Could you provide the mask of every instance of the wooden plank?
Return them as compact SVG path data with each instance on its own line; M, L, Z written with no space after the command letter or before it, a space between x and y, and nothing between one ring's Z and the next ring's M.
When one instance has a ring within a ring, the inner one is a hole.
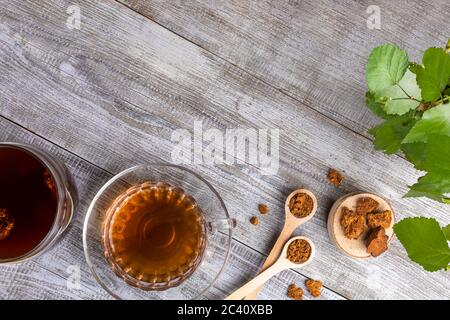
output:
M170 161L174 144L171 140L172 130L181 128L192 131L194 120L202 120L205 128L281 128L280 169L277 175L262 176L255 166L245 165L236 166L199 164L189 166L211 181L223 197L230 212L240 221L234 237L258 251L267 253L281 227L283 201L290 190L300 186L311 188L317 195L320 205L317 215L297 233L311 236L319 251L316 261L300 272L305 276L324 280L330 289L350 298L418 298L423 299L448 297L450 284L444 273L429 274L410 262L399 243L395 241L388 254L372 261L355 261L343 256L329 241L326 231L326 217L333 200L350 191L361 190L374 191L391 200L399 218L414 214L437 217L444 224L449 222L446 207L423 199L401 199L408 185L420 175L400 157L389 157L374 151L368 141L239 69L114 2L94 3L82 2L83 22L81 30L67 30L64 26L66 1L38 3L11 1L1 15L0 80L2 84L0 100L0 113L110 172L116 172L139 162ZM325 174L329 166L346 170L347 181L341 190L326 184ZM247 222L260 202L268 203L273 210L256 229Z
M107 299L111 298L94 280L85 261L82 245L82 230L85 213L90 202L101 185L111 178L112 174L97 167L59 147L0 117L0 140L12 142L29 143L48 151L65 163L73 176L80 195L80 205L75 215L74 220L59 242L47 252L37 258L27 262L14 265L0 266L0 299ZM231 257L223 273L214 286L203 298L214 299L221 299L228 295L234 288L257 272L259 266L265 257L261 254L233 240ZM259 298L266 299L277 299L286 298L287 284L293 282L299 285L304 283L307 278L294 271L288 270L268 283ZM80 268L81 274L81 289L68 288L66 284L70 276L70 266L76 266ZM321 299L342 299L343 297L325 288Z
M364 77L365 64L371 49L379 44L388 42L398 44L411 53L412 58L419 62L424 49L433 46L443 47L446 43L450 32L448 21L450 2L443 0L436 1L426 0L409 1L400 4L396 1L382 0L373 1L289 0L199 1L195 0L179 1L149 0L118 0L143 15L205 49L221 57L329 117L363 135L368 136L367 130L380 121L364 107L364 95L366 88ZM366 22L369 15L366 11L370 5L377 5L381 11L381 30L369 29Z

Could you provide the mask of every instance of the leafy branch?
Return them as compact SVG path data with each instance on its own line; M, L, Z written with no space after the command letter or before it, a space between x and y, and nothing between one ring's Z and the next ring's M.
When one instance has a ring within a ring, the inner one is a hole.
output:
M450 166L450 39L445 49L439 48L430 48L425 51L421 63L409 62L407 52L394 45L388 44L372 49L366 68L366 79L369 90L366 94L366 105L371 111L385 121L368 131L374 136L374 145L377 150L381 150L388 154L402 152L415 168L426 173L411 187L405 197L426 197L444 203L450 203ZM422 265L426 270L433 271L448 268L450 261L450 250L447 243L449 226L441 230L436 220L423 218L403 219L396 224L395 232L407 251L411 259ZM420 243L413 238L423 235Z
M410 258L414 261L420 264L428 271L435 271L448 268L450 263L450 249L447 242L450 238L450 224L443 228L441 228L437 221L434 219L420 217L403 219L394 226L394 230L400 241L406 249Z

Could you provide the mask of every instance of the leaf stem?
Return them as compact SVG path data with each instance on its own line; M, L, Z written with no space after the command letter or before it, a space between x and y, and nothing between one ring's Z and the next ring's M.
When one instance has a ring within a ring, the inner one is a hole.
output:
M412 98L398 83L397 85L404 93L409 99L413 99Z
M446 101L450 101L450 96L447 96L443 97L439 100L437 101L438 105L440 103L442 103Z
M408 98L408 99L413 100L418 102L422 102L421 101L411 96L398 84L397 85L404 93ZM400 97L399 99L401 99ZM406 99L405 97L404 99Z
M418 102L419 102L421 101L416 99L412 97L410 98L391 98L391 100L414 100Z

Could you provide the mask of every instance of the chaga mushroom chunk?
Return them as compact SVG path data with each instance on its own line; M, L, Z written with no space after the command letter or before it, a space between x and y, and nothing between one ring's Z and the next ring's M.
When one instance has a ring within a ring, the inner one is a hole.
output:
M258 207L258 209L261 214L265 214L269 213L270 209L266 204L259 204Z
M321 281L317 280L308 279L306 282L306 285L310 293L313 297L319 297L321 293L321 290L323 286L323 284Z
M304 293L302 289L298 287L294 284L291 284L290 286L289 284L287 296L292 299L297 300L302 300L303 295Z
M344 177L340 172L335 169L330 168L327 177L329 182L337 187L339 187L344 179Z
M367 223L369 227L369 228L374 229L381 226L385 229L387 229L391 226L392 218L392 213L389 209L385 211L377 213L368 213L367 216Z
M356 213L362 215L366 215L366 214L375 210L378 208L379 204L378 202L370 197L363 197L359 199L358 199L356 207Z
M249 221L250 221L250 223L254 225L258 225L259 224L259 220L256 216L252 216Z
M14 226L14 220L11 214L5 209L0 208L0 240L7 238L10 234Z
M365 216L358 214L351 210L346 207L342 207L342 214L340 222L344 232L345 237L349 239L358 239L364 231L366 226L365 225Z
M378 227L372 231L368 238L367 243L367 250L373 257L377 257L378 256L387 250L388 237L385 232L385 229L381 227Z

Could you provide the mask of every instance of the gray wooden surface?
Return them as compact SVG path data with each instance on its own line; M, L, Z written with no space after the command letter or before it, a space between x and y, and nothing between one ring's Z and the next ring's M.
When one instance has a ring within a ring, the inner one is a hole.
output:
M177 129L193 130L194 121L202 120L204 128L280 128L280 167L277 175L262 175L255 164L223 165L193 164L189 166L212 182L223 198L230 212L239 222L234 234L232 257L225 271L206 298L222 298L256 274L282 226L284 197L294 188L307 187L316 193L320 204L316 216L296 233L311 237L319 250L315 261L304 269L286 271L267 283L260 295L261 299L285 299L288 284L294 282L300 285L308 278L322 279L325 285L321 299L450 299L450 276L444 272L428 273L409 261L399 241L394 241L388 253L370 261L358 261L345 257L331 244L326 231L327 212L335 199L348 192L363 190L377 193L391 200L398 219L415 215L435 217L444 225L450 222L449 207L423 199L401 199L407 188L421 174L399 155L387 156L373 150L367 129L379 121L364 108L364 65L371 48L383 42L396 42L417 58L427 46L441 46L450 34L448 1L302 1L297 0L263 1L136 1L76 1L81 10L81 29L66 28L68 1L0 1L0 140L32 143L50 151L64 161L75 178L80 194L80 206L73 222L60 243L42 256L24 264L0 267L0 299L109 299L108 295L95 283L86 266L81 243L82 222L89 202L103 183L114 174L134 164L155 161L172 161L172 132ZM382 13L381 30L369 30L366 25L366 7L378 4ZM347 178L339 190L326 183L326 172L330 166L343 170ZM80 290L66 288L70 265L81 265L82 285ZM273 210L256 227L247 223L259 203L267 203Z

